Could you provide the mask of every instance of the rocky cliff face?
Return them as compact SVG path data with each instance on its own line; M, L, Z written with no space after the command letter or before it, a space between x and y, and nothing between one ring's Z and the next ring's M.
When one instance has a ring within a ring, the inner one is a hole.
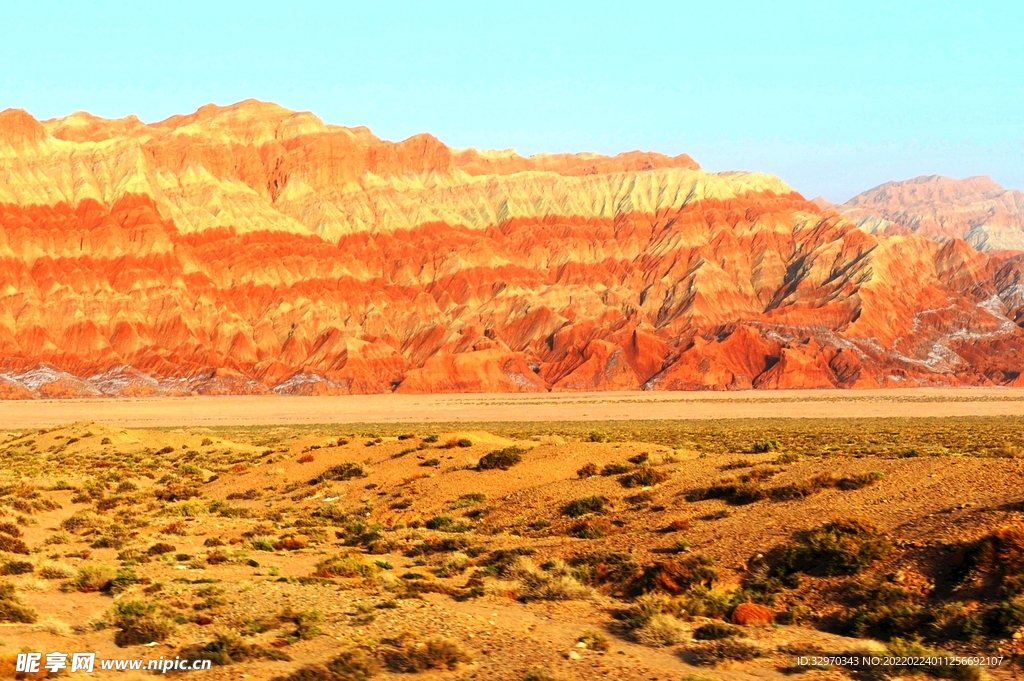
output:
M636 152L609 158L590 154L520 157L511 152L454 151L426 134L395 143L269 104L247 102L146 125L133 118L110 121L81 113L42 123L17 110L0 113L0 398L250 392L322 393L847 387L1021 383L1024 357L1022 258L992 258L960 241L866 232L836 212L808 202L776 178L755 173L705 173L690 158Z
M900 182L887 183L858 195L837 209L868 231L890 235L918 234L939 240L963 239L979 250L994 252L1024 252L1024 193L1003 188L987 177L976 177L959 180L938 176L926 176Z

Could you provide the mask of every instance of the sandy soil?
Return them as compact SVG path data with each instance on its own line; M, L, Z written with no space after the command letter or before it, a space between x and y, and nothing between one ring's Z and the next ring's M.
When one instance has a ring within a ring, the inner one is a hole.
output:
M155 427L324 423L449 422L472 421L548 421L743 418L793 418L993 416L1024 415L1024 389L998 388L932 388L858 391L826 390L673 393L639 392L447 395L371 395L316 397L254 396L14 401L0 402L0 428L49 427L72 422L97 420L126 427Z
M694 677L748 681L789 678L796 651L882 650L878 641L837 636L828 619L856 604L847 594L862 584L900 584L913 602L963 618L994 605L999 595L972 591L946 574L956 552L994 529L1023 522L1024 458L949 455L896 458L851 455L807 456L794 450L709 454L639 441L585 442L555 435L515 441L484 431L453 431L433 437L350 437L333 427L253 429L246 439L225 439L205 429L143 430L80 423L51 430L0 434L0 533L8 538L0 559L1 582L13 585L1 613L31 608L31 622L7 614L0 651L0 678L18 650L95 650L104 658L179 656L226 635L244 652L200 677L272 680L355 649L384 663L378 678L523 680L532 669L550 670L552 679L610 678L637 681ZM531 591L531 579L558 562L596 555L628 556L636 565L625 585L652 566L703 554L715 562L715 587L725 594L737 588L777 552L832 517L869 517L893 548L860 575L835 578L802 577L799 584L778 590L771 607L780 619L803 611L801 622L739 627L738 641L759 651L757 658L698 665L691 656L715 643L691 638L709 620L698 615L679 622L683 640L653 648L615 617L636 600L609 581L586 589L573 580L553 581L549 592ZM806 484L821 477L869 476L864 486L815 485L799 498L766 496L750 503L693 497L693 491L756 472L765 491ZM453 669L408 674L388 661L415 637L454 640L468 658ZM149 602L170 625L163 634L118 646L118 603ZM1019 628L971 644L951 640L952 651L1009 655L1024 650ZM482 454L509 446L521 447L522 461L507 470L476 468ZM532 572L502 572L499 553L528 550ZM344 556L367 573L323 575L318 566L332 556ZM119 585L84 587L81 575L100 569L129 577ZM602 498L606 508L575 517L564 510L572 500ZM647 488L625 484L629 471L657 470L662 476ZM801 678L859 678L839 668L807 671ZM317 613L312 632L300 636L292 613ZM597 631L609 645L606 651L579 646L588 631ZM628 471L582 477L577 473L585 464ZM581 536L576 528L584 521L605 527L600 536ZM987 672L994 678L1008 678L1020 668L1010 665ZM848 437L822 429L822 446ZM122 673L95 674L92 678L152 678ZM358 475L339 479L338 466L355 466ZM444 515L452 525L430 526Z

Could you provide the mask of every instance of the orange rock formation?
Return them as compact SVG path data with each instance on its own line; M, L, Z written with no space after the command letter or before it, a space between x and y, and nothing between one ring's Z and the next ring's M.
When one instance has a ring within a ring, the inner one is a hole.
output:
M563 391L626 389L720 389L1019 384L1024 366L1022 259L981 254L962 241L867 232L833 210L821 210L776 178L756 173L705 173L688 157L634 152L610 158L591 154L520 157L511 152L453 151L428 134L391 144L365 130L326 125L314 116L251 100L147 125L134 118L107 121L82 113L40 123L21 110L0 113L0 398L173 394Z
M938 176L926 176L900 182L890 182L858 195L839 208L848 217L869 231L890 235L916 233L940 240L956 238L965 240L977 249L992 252L1024 252L1024 193L1005 189L986 177L975 177L959 180Z

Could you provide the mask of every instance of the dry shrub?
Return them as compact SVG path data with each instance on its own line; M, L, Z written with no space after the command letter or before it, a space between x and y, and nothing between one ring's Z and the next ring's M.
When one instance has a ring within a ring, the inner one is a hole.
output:
M692 660L694 664L702 666L714 666L727 661L749 661L763 655L762 651L757 647L749 643L730 638L713 642L709 645L702 646L691 650Z
M590 514L604 512L608 499L603 496L592 495L576 499L566 504L562 510L562 514L571 517L575 518Z
M755 453L766 453L781 450L782 447L780 442L776 439L762 439L752 444L752 451Z
M667 472L656 469L648 465L641 465L636 468L619 479L620 484L627 488L638 487L647 487L659 484L669 479L670 475Z
M38 575L43 578L52 580L69 578L74 572L72 567L59 563L53 562L49 562L41 565L37 571Z
M191 484L171 483L162 488L156 489L154 494L156 499L169 502L184 501L200 496L201 492L197 486Z
M845 491L851 491L874 485L885 476L879 472L855 474L838 478L830 474L824 473L813 476L809 479L772 489L769 494L774 501L782 501L806 498L823 490L835 488Z
M695 553L680 558L661 561L647 567L638 582L639 589L644 592L659 591L672 595L682 595L695 586L704 586L710 588L717 577L714 560L702 553Z
M697 640L719 640L734 637L740 635L740 630L735 627L723 622L713 621L700 626L693 633L693 638Z
M47 619L33 625L33 631L45 632L55 636L62 636L60 637L70 636L73 632L72 627L61 620L55 619Z
M222 666L249 660L264 658L278 660L291 660L290 656L282 651L264 648L258 645L251 643L232 633L218 632L215 636L214 640L185 647L179 653L180 657L187 660L209 660L215 665Z
M602 652L608 652L611 647L609 640L603 633L592 629L588 629L583 631L578 640L579 643L583 643L587 649Z
M319 636L323 633L320 627L323 620L323 614L316 610L294 611L290 607L286 607L278 616L278 620L282 623L289 623L294 624L296 628L292 633L293 636L301 640L308 640Z
M312 486L323 482L332 481L345 481L356 478L361 478L366 477L367 473L361 465L351 462L344 462L330 468L318 476L309 481Z
M756 462L745 460L734 460L720 467L722 471L752 468L756 466Z
M0 582L0 622L29 623L34 623L37 619L36 611L32 608L22 604L16 593L16 587L12 584L8 582Z
M303 549L307 547L309 543L308 537L298 535L296 536L289 536L281 538L274 543L275 550L284 550L293 551Z
M778 501L801 499L806 498L822 490L834 487L837 481L831 474L821 473L804 480L775 488L771 490L770 495L773 500Z
M972 567L982 573L992 577L1002 592L1008 596L1016 596L1024 591L1024 523L1001 528L981 538L969 550L969 562Z
M714 484L708 487L691 490L686 496L687 501L694 502L712 499L721 499L731 505L744 505L756 502L767 497L769 493L755 480L745 481L728 479Z
M593 586L610 585L613 589L619 589L636 579L640 571L639 567L630 554L617 552L594 552L573 557L569 562L573 569L573 575L582 583Z
M67 583L68 588L88 593L108 591L111 587L116 574L113 568L105 565L84 565L78 571L74 578Z
M176 546L163 542L158 542L148 548L146 553L151 556L163 555L164 554L176 551Z
M190 499L190 500L178 502L165 506L162 512L165 515L175 515L183 517L195 517L207 513L209 509L207 505L199 499Z
M468 448L473 446L472 440L465 438L454 438L449 440L444 444L439 446L440 449L452 449L457 447L462 448Z
M29 561L19 560L11 560L0 566L0 574L7 575L21 575L33 572L35 567L33 563Z
M133 600L117 602L111 609L110 623L119 629L114 640L119 647L124 647L162 641L168 638L176 627L174 621L164 614L158 604L148 601Z
M478 470L491 470L495 469L508 470L515 465L521 462L525 449L518 447L508 447L503 449L490 452L480 459L477 466Z
M59 531L47 537L44 541L44 545L61 545L69 543L71 541L71 537L67 532Z
M0 534L0 551L24 555L28 555L30 552L28 547L22 539L6 534Z
M854 490L873 485L884 478L884 474L878 471L874 471L867 473L855 474L843 477L837 480L835 485L838 489L846 491Z
M641 644L654 647L669 646L683 642L689 638L689 628L677 618L668 614L658 613L650 617L644 624L632 631L634 638Z
M17 653L0 655L0 678L5 679L42 679L53 678L58 675L50 673L45 667L41 667L39 672L31 674L23 672L16 672L17 662Z
M183 521L173 521L160 529L160 534L165 534L179 536L188 536L188 525Z
M418 673L430 670L454 670L462 663L468 663L471 659L454 640L434 637L423 641L407 640L400 647L385 652L385 659L388 667L394 671L412 673Z
M599 475L599 469L595 463L589 462L576 471L577 478L584 479Z
M19 580L19 587L22 591L43 592L47 591L50 585L46 580L33 576L28 576Z
M358 648L344 651L332 660L326 663L305 666L285 677L277 677L273 681L367 681L379 672L380 667L376 660Z
M522 681L559 681L559 677L554 676L550 671L542 668L536 668L531 670L530 670L522 677Z
M785 551L772 571L780 577L800 573L822 576L855 575L891 550L891 545L870 521L864 518L854 517L834 520L809 533Z
M337 554L321 559L316 565L314 576L325 578L331 578L335 577L346 578L360 577L369 579L375 576L379 571L379 567L372 563L367 563L357 554L347 553L349 554Z
M597 539L605 537L613 532L613 527L608 520L601 518L596 518L592 519L584 519L572 525L570 529L572 536L583 539Z
M228 561L229 559L227 555L221 551L218 550L208 553L206 557L206 562L211 565L216 565L224 563Z
M444 562L438 570L438 576L443 577L452 577L463 573L469 565L470 559L467 554L460 552L453 552Z
M19 538L23 536L22 530L13 523L9 522L0 522L0 535L6 535L12 537Z
M527 601L534 600L564 601L569 600L589 600L597 597L594 589L577 581L573 575L571 569L563 562L557 560L545 565L546 569L538 568L530 559L520 556L507 568L507 576L518 581L520 586L518 590L521 600Z
M937 629L942 627L932 627L941 608L926 606L920 594L891 583L881 581L876 575L851 586L848 593L859 605L854 608L847 608L840 612L836 620L836 628L839 633L860 637L868 637L886 640L908 635L925 627Z
M613 462L604 465L599 473L605 477L629 472L632 467L630 464L622 462Z
M889 668L893 674L904 671L911 675L922 672L927 675L936 678L952 679L956 681L980 681L984 678L983 667L964 664L950 664L944 660L949 659L946 653L929 649L920 643L907 641L896 638L887 645L886 654L898 662L904 661L910 663L920 660L928 660L923 664L908 664ZM938 664L933 663L937 660Z

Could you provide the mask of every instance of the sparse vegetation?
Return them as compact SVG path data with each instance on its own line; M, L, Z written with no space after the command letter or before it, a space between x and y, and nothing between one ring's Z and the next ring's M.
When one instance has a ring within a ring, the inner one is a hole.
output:
M739 629L731 625L719 622L710 622L697 628L693 632L693 638L697 640L718 640L737 636L741 633Z
M0 622L23 623L31 624L37 621L38 617L36 612L33 608L23 605L16 593L16 587L9 582L0 582Z
M279 677L277 681L367 681L377 675L381 667L376 659L359 649L350 649L342 652L326 663L309 665L305 666L285 677Z
M165 614L157 603L140 600L116 601L110 612L110 624L120 630L115 636L115 642L118 646L123 647L163 641L169 637L176 628L175 622Z
M334 577L345 578L373 578L379 570L379 567L362 559L358 554L349 553L345 554L338 554L322 559L316 564L315 575L319 577L330 578Z
M754 442L752 446L752 451L755 453L763 453L779 451L782 447L779 441L773 438L766 438Z
M459 644L452 640L438 637L432 637L424 640L408 639L385 651L385 659L388 667L394 671L417 673L432 670L454 670L461 664L472 660Z
M310 481L310 484L317 484L330 481L344 481L356 478L366 477L366 472L362 466L358 464L350 462L346 462L330 468L320 475Z
M689 638L690 630L687 626L673 615L659 612L653 615L633 630L633 636L640 644L655 647L676 645L683 642Z
M848 518L830 521L820 528L809 533L785 551L774 568L776 574L786 576L798 573L823 576L854 575L888 553L892 545L875 527L869 520L862 518Z
M581 517L590 514L596 514L604 512L607 501L607 497L592 495L585 497L581 497L570 502L563 507L562 512L564 515L575 518Z
M477 466L478 470L490 470L495 469L508 470L515 465L521 462L526 450L518 447L509 447L499 450L493 451L481 458Z
M116 572L113 568L101 564L83 565L68 583L69 588L87 593L94 592L105 592L111 589Z
M646 568L637 585L642 592L658 591L673 595L682 595L695 586L704 586L710 588L717 577L714 560L702 553L684 555L677 559L670 559L657 562Z
M628 488L635 487L646 487L656 485L668 480L670 476L667 472L656 469L648 465L639 465L633 470L620 478L620 482L623 486Z
M266 648L253 644L234 634L225 632L217 632L212 640L208 642L185 647L179 652L180 658L188 660L209 660L215 665L222 666L255 659L265 658L275 660L290 660L291 658L287 653L271 648Z
M522 635L499 609L488 624L489 598L509 603L543 601L549 627L569 627L573 653L585 658L617 647L615 640L670 647L684 660L707 665L734 662L745 675L778 664L777 641L799 622L802 637L814 639L816 630L888 641L893 650L946 649L969 652L1020 647L1015 635L1024 629L1024 536L1016 503L991 494L987 480L1013 479L1024 438L997 421L792 421L631 422L418 426L431 436L411 435L410 426L355 426L342 438L334 426L212 428L206 445L186 429L97 433L91 440L80 427L0 440L10 478L0 482L0 570L10 582L0 589L0 620L22 625L41 617L36 629L65 637L108 636L123 646L176 641L180 657L257 665L299 654L306 665L279 679L369 679L384 665L391 671L444 670L465 660L437 641L406 636L423 612L442 613L452 601L477 601L466 631L500 629L513 645ZM103 622L63 624L42 605L49 598L78 600L109 612ZM586 609L616 618L606 632L586 628L566 615ZM832 502L868 516L806 522L805 509L818 513ZM488 636L461 637L462 654L482 650ZM927 517L916 512L915 494L929 497ZM945 455L960 454L948 482ZM508 440L495 448L484 434L487 430ZM517 659L516 679L536 661ZM505 647L487 648L504 665ZM946 677L953 671L903 669ZM811 530L790 533L792 523Z
M763 652L759 648L752 644L732 638L716 641L710 644L693 649L691 653L693 663L702 666L715 666L727 661L746 662L762 656Z

